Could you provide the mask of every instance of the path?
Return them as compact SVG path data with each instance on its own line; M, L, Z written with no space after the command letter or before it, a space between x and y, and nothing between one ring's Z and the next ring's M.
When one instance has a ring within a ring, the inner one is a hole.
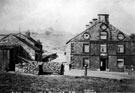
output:
M99 77L105 78L116 79L120 79L127 78L125 79L135 78L135 73L131 74L133 75L128 75L128 72L113 72L99 71L94 71L88 70L88 75L87 73L88 76ZM71 70L65 69L65 71L64 75L75 76L84 76L84 68L83 70L73 69Z

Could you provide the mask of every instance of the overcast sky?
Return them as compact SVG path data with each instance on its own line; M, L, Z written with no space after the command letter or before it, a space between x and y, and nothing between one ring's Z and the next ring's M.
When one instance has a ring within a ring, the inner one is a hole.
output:
M22 31L29 29L39 30L40 29L45 29L49 27L51 27L55 30L65 31L73 33L78 33L84 31L85 27L85 25L89 23L93 18L97 18L97 14L107 13L109 16L110 23L115 26L119 29L128 34L133 33L135 33L135 0L0 0L0 26L1 32L7 30L18 31L20 25Z

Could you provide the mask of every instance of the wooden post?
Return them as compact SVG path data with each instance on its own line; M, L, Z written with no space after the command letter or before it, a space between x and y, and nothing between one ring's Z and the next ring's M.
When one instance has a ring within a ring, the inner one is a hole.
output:
M87 75L87 66L89 65L85 65L85 72L84 73L86 77Z
M43 67L44 66L40 65L39 66L39 70L38 75L41 75L43 72L42 66Z

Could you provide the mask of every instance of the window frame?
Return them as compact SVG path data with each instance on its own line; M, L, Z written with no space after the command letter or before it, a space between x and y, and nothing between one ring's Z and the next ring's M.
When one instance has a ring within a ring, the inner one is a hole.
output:
M108 39L108 35L107 31L101 31L100 34L100 41L101 40L107 40ZM106 38L104 39L105 38L101 38L102 36L106 36ZM101 33L106 33L106 35L104 34Z
M85 61L86 59L89 60L88 67L87 68L91 67L90 66L90 59L88 57L84 57L83 60L83 65L82 66L84 69L85 65Z
M100 53L107 53L108 52L107 48L107 44L100 44ZM101 49L101 45L106 45L106 52L102 52Z
M71 53L74 53L74 49L75 45L74 44L76 43L72 42L71 43L71 47L70 45L71 49Z
M84 43L83 46L83 53L91 53L90 52L90 44L88 43ZM87 52L85 50L85 46L88 45L88 47L89 51Z
M125 45L123 44L117 44L117 53L120 54L125 54ZM123 48L123 52L120 52L119 50L119 46L123 46L124 50Z
M74 58L72 54L70 57L71 64L74 60Z
M117 58L117 69L118 67L120 69L124 68L125 59L123 58ZM123 67L121 68L118 66L118 62L119 64L121 62L123 63ZM118 61L118 60L122 59L123 61L124 62L120 61Z

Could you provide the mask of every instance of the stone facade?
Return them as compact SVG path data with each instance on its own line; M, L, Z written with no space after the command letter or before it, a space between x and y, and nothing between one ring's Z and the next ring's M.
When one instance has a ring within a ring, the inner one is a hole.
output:
M109 15L107 14L99 14L99 17L97 21L93 20L92 24L89 25L86 30L69 40L66 44L67 45L66 54L67 62L72 64L75 67L73 68L83 69L85 65L88 65L88 68L94 70L100 70L104 71L108 70L113 71L124 71L125 68L130 66L133 65L135 66L135 41L132 41L129 36L124 33L109 23Z

